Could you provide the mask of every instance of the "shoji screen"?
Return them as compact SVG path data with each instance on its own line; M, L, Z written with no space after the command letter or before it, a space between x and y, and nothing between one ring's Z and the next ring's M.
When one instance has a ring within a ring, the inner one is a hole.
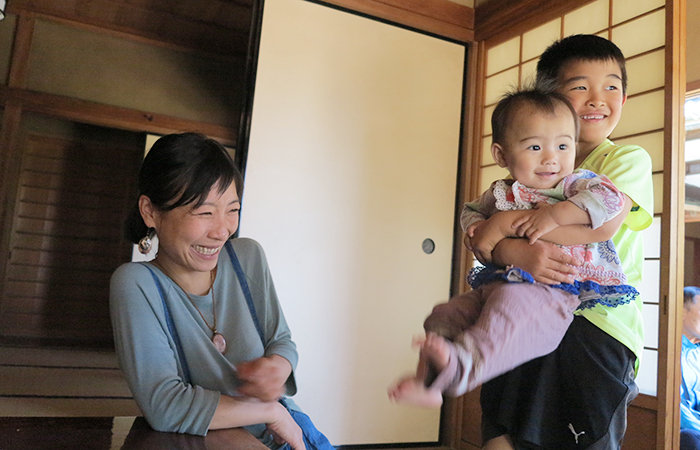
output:
M336 445L438 441L439 412L390 404L385 388L398 376L414 370L418 355L410 349L412 335L422 332L422 322L435 303L446 301L449 295L465 47L387 24L302 0L266 0L265 5L240 234L260 241L266 251L276 286L300 354L297 402ZM422 243L430 238L436 247L433 253L423 252Z
M665 4L663 0L598 0L509 40L487 48L486 78L484 99L480 187L484 191L493 180L503 176L506 172L494 164L489 151L491 140L490 119L493 108L499 97L510 87L534 80L539 55L554 41L569 35L583 33L597 34L610 39L618 45L626 56L629 82L627 102L623 110L621 121L610 138L617 144L635 143L646 149L652 158L655 193L654 224L645 231L645 251L644 282L640 289L644 303L645 348L637 381L642 394L656 395L660 264L660 216L663 212L661 191L663 170L664 110Z

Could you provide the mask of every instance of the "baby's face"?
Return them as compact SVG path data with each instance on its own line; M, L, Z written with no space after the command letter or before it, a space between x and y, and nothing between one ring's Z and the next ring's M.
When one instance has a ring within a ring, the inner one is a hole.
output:
M502 167L506 167L514 179L527 187L545 189L554 187L566 176L573 173L576 155L576 134L575 119L568 108L563 105L557 106L554 113L546 113L526 104L513 115L513 119L508 125L505 145L500 149L500 161L496 154L499 150L494 148L496 160Z

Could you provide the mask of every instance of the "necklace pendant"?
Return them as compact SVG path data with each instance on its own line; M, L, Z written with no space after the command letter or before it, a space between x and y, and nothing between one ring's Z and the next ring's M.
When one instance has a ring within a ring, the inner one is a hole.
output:
M214 333L211 339L215 347L219 352L223 354L226 350L227 345L224 337L221 333L215 332Z

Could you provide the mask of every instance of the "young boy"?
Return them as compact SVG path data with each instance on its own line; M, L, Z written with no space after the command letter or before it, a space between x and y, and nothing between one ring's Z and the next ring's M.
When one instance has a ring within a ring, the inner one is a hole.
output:
M524 362L549 353L557 347L573 318L572 312L578 308L591 308L600 303L613 306L629 303L638 293L627 284L609 234L600 235L597 243L564 247L568 254L580 256L585 262L574 284L550 286L533 283L530 275L515 267L505 271L492 266L471 274L470 280L473 290L436 307L423 326L429 334L421 346L419 365L415 376L402 379L389 393L392 400L422 406L440 406L443 392L456 396ZM568 225L589 225L595 230L620 213L625 197L605 178L584 170L573 172L576 155L575 145L579 120L565 96L557 93L533 90L524 90L506 95L495 108L492 119L493 136L492 153L496 162L509 170L512 179L496 181L477 201L467 204L462 215L462 224L468 237L486 218L500 211L511 211L512 224L498 231L501 237L526 236L533 242L558 227Z
M530 448L619 448L625 431L627 406L638 392L634 379L643 347L642 301L638 297L634 302L614 308L600 305L578 312L558 348L551 354L525 364L483 386L481 391L482 419L482 435L487 448L512 448L526 445ZM638 287L642 274L643 252L641 231L652 223L653 193L650 156L639 146L617 146L607 139L617 124L626 98L626 73L624 56L612 42L594 35L574 35L553 43L542 55L537 67L538 86L553 86L570 100L580 118L580 132L576 166L608 177L626 197L626 205L621 214L609 224L623 221L613 239L629 284ZM520 239L503 239L493 249L487 231L500 220L497 213L475 232L470 243L486 261L502 266L513 265L528 271L538 281L547 283L569 281L576 270L569 266L575 260L562 254L556 247L542 243L531 245ZM571 244L585 239L585 232L567 232L567 239L547 238L559 244Z

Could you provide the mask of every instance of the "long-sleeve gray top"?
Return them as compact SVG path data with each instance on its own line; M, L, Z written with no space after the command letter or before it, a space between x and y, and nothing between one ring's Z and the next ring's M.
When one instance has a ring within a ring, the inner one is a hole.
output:
M212 290L205 296L190 295L191 302L182 290L155 266L148 263L127 263L117 269L111 278L110 303L116 349L121 367L135 400L148 422L155 430L205 435L222 394L236 396L240 381L236 375L236 364L272 354L280 355L290 361L293 369L286 386L288 396L296 393L294 374L298 358L297 351L281 309L262 247L254 240L239 238L231 241L247 279L257 314L265 335L265 347L256 330L243 293L226 248L221 249L216 279ZM144 264L153 269L164 290L164 296L182 345L182 355L189 367L191 379L185 381L183 368L165 318L163 303L152 274ZM212 291L215 298L218 330L226 339L228 348L224 354L219 353L211 342L212 333L193 304L194 301L209 324L213 324ZM264 435L265 428L263 424L247 428L264 442L270 438Z

